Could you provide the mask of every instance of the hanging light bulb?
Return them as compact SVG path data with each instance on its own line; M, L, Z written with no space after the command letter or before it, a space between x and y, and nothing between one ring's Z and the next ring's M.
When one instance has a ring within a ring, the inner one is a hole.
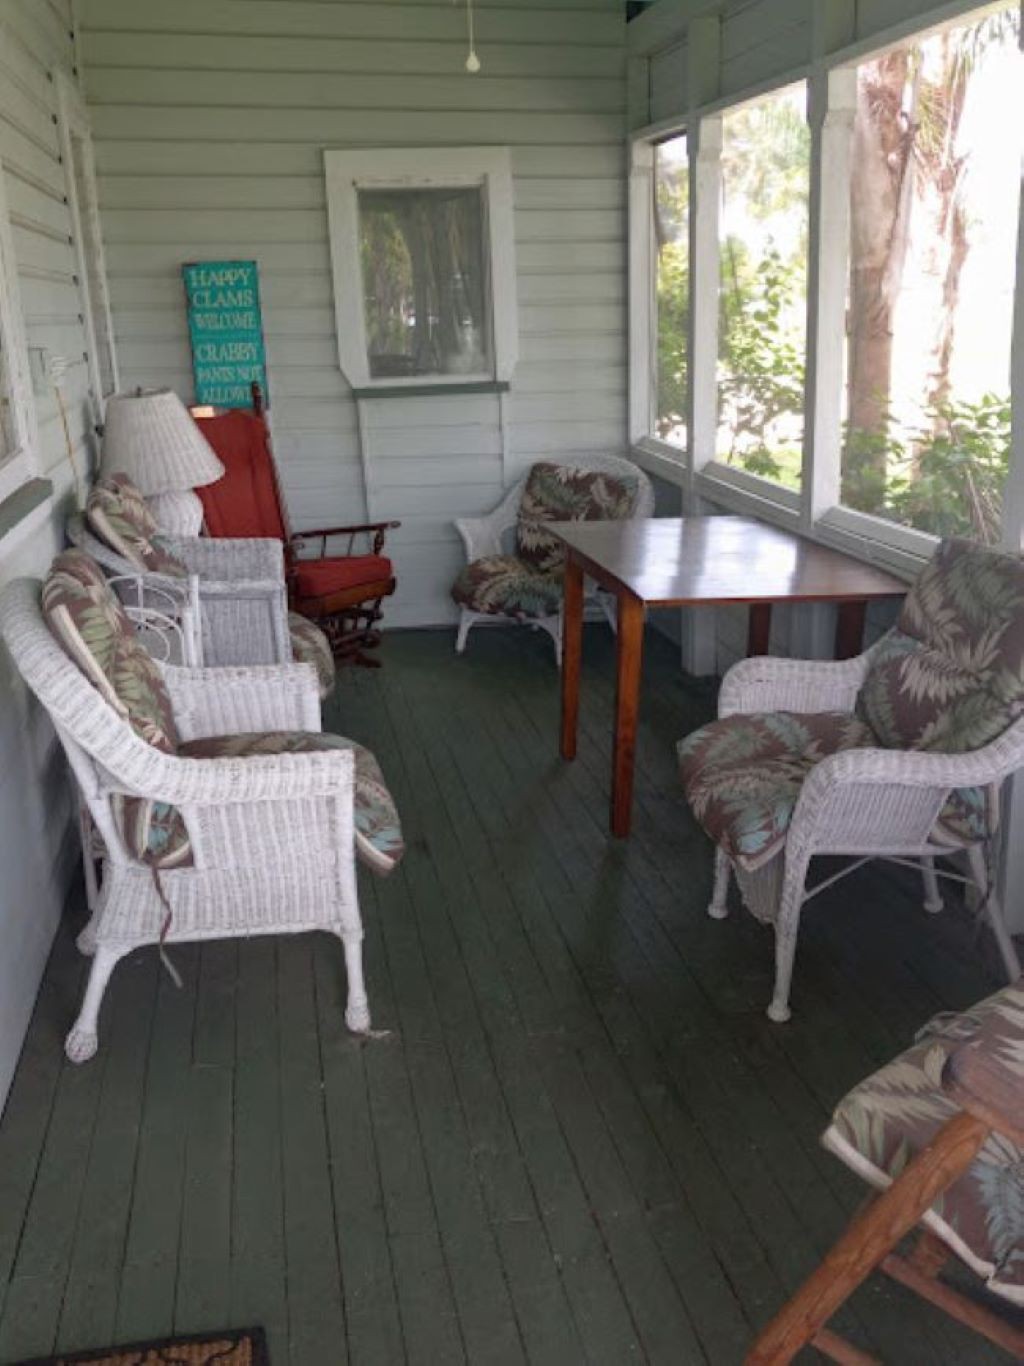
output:
M465 64L466 71L472 74L478 73L481 68L481 63L475 49L474 26L473 0L466 0L469 51Z

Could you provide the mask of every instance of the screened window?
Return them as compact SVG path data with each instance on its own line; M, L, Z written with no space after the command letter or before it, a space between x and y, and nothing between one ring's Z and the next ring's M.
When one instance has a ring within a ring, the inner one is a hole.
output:
M806 117L806 85L801 82L724 113L722 119L717 460L796 489L801 483L806 323L810 140Z
M654 150L654 223L656 250L656 330L657 342L656 405L656 435L674 445L685 446L687 441L689 290L689 169L687 137L681 134L658 144Z
M360 250L368 367L371 377L458 375L487 375L493 373L483 199L479 187L358 191Z
M959 534L994 544L1000 537L1003 488L1010 456L1010 369L1023 111L1018 9L1008 7L893 49L857 67L850 201L851 230L846 349L846 418L842 464L842 500L845 505L938 535Z
M8 497L34 475L35 428L31 389L28 376L28 362L15 259L6 200L4 170L0 162L0 501Z

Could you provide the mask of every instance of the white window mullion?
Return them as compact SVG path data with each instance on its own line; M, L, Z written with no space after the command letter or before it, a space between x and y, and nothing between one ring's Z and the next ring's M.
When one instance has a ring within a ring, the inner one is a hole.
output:
M696 474L715 459L718 409L717 374L719 327L719 227L721 192L722 119L710 116L690 128L690 225L690 380L689 447L691 471Z
M631 444L648 438L654 429L657 364L657 310L655 292L657 265L653 220L655 151L654 145L644 141L633 141L631 148L629 199L629 431Z
M856 69L848 68L828 72L822 68L810 81L811 175L809 238L807 359L802 489L802 522L806 530L815 524L828 509L839 504L842 447L845 328L849 251L850 197L849 183L853 126L856 100Z

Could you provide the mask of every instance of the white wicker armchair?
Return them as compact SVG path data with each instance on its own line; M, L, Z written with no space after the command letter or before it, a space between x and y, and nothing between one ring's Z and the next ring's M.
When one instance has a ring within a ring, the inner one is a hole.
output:
M287 663L293 659L289 627L282 543L272 539L227 539L163 536L162 545L187 566L189 579L149 572L141 574L142 581L186 606L192 603L199 616L204 664L209 666ZM79 514L68 520L67 538L114 576L140 576L140 570L92 534Z
M23 677L49 712L106 849L100 899L78 945L94 959L80 1014L66 1041L69 1059L82 1062L96 1051L98 1014L107 982L118 960L136 947L160 942L165 911L151 867L130 857L112 810L115 794L137 795L178 807L188 826L194 858L192 866L161 870L160 883L173 911L167 943L323 929L342 939L348 977L347 1025L364 1033L370 1024L361 957L362 932L354 862L354 758L350 750L222 758L186 758L164 753L143 741L86 679L53 638L40 611L40 584L18 579L0 594L0 630ZM273 731L320 731L320 712L315 673L308 664L208 669L161 666L181 738Z
M774 924L776 975L768 1016L779 1023L790 1018L789 997L801 911L805 901L837 879L830 877L809 890L806 885L810 861L816 855L858 855L858 861L836 876L842 876L873 857L920 860L924 876L926 910L942 910L934 859L956 848L935 838L937 820L951 790L998 785L1024 765L1024 723L1021 719L983 749L957 754L869 747L849 749L821 759L803 781L781 854L752 872L733 862L721 848L716 849L714 889L708 912L713 918L725 918L729 873L735 870L745 903L756 917ZM759 657L741 661L726 673L719 697L719 716L777 712L852 712L874 651L844 662L821 662ZM1021 966L993 886L984 844L961 844L1010 981L1020 975Z
M455 525L465 547L467 563L505 553L504 539L516 525L520 507L529 475L528 470L507 492L499 505L485 517L456 519ZM654 492L650 479L636 464L622 457L610 455L574 456L559 463L610 474L637 483L637 496L631 515L634 519L650 517L654 511ZM464 652L469 631L478 621L519 620L477 612L461 605L455 650L460 654ZM530 620L527 624L547 632L553 639L557 663L561 664L562 614L560 610L553 615ZM592 581L587 580L587 596L601 607L614 631L616 623L614 605L607 594L600 592Z

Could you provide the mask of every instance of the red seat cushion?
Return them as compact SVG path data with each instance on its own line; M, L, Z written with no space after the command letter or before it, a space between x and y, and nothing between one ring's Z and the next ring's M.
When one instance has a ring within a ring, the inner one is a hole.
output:
M196 418L198 425L225 466L225 474L220 480L196 490L203 504L206 533L213 537L262 537L285 540L286 532L265 425L261 416L242 410L232 410L215 416Z
M366 555L346 557L331 557L298 561L296 565L295 588L297 598L319 598L366 584L371 584L390 579L393 573L391 561L384 556Z

